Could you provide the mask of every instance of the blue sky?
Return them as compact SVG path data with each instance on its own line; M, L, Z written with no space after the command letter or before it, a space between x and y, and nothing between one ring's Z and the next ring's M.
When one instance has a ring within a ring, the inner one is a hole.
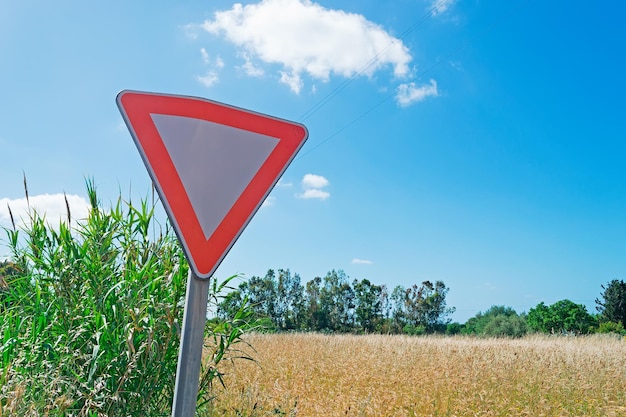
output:
M216 272L218 279L235 274L262 275L270 268L289 268L307 281L332 269L342 269L352 278L366 278L379 284L408 286L426 280L443 280L450 288L448 303L458 309L452 318L461 322L496 303L527 311L541 301L550 303L567 298L594 308L602 283L626 277L626 172L624 168L626 43L625 5L588 2L489 2L474 0L355 0L311 1L303 0L144 2L0 1L0 225L8 226L7 203L17 212L24 206L22 176L26 172L31 197L51 218L64 210L57 195L66 192L76 213L80 213L85 199L84 178L94 176L103 202L115 200L119 192L147 196L150 179L114 102L118 91L128 89L199 96L306 124L310 139Z

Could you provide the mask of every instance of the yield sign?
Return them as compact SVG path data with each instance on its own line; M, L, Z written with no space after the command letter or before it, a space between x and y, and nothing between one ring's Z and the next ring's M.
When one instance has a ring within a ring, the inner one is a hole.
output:
M117 104L154 183L194 272L200 278L210 277L267 196L305 141L308 133L303 125L200 98L124 90L117 95Z

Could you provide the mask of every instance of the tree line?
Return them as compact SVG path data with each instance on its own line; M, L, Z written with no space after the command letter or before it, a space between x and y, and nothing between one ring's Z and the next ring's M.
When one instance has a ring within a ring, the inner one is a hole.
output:
M424 281L409 287L397 286L390 290L386 285L377 285L366 279L352 281L342 270L332 270L324 276L302 283L300 276L287 269L269 270L263 277L254 276L226 294L217 308L217 316L224 319L248 304L256 325L268 331L309 331L351 333L420 334L435 333L519 337L531 332L554 334L626 333L626 283L622 280L613 280L602 286L602 292L596 301L598 314L590 313L585 306L565 299L548 306L542 302L527 312L519 314L511 307L495 305L486 311L478 313L465 323L451 322L449 317L456 309L447 306L446 298L449 288L441 281Z
M450 321L448 317L455 310L446 306L446 296L449 289L442 281L427 281L407 287L397 286L391 291L384 285L376 285L366 279L350 281L349 277L341 270L332 270L323 277L317 277L303 284L298 274L292 274L289 269L269 270L264 277L254 276L226 295L217 310L218 317L225 318L248 303L258 324L271 331L308 331L354 333L402 333L415 334L443 332Z
M596 333L614 333L626 336L626 281L614 279L605 285L601 285L602 291L600 297L595 299L597 314L590 313L585 306L566 299L547 305L543 301L526 313L519 314L510 307L502 306L493 306L484 313L480 312L464 324L452 323L448 325L447 332L484 336L509 336L518 337L528 333L564 334L573 335Z

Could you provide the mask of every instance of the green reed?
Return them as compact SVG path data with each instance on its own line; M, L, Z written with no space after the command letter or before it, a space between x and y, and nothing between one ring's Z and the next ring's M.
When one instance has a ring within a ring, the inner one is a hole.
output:
M93 180L86 180L87 192L91 207L87 219L73 220L67 204L67 220L53 226L48 224L44 215L31 209L24 227L5 229L11 257L5 264L11 266L11 273L0 277L0 408L0 416L14 415L35 416L170 416L176 372L188 269L187 261L169 224L159 225L154 214L154 204L142 199L138 206L119 198L112 208L104 209L99 201ZM211 389L214 378L221 381L220 362L238 357L251 359L234 348L247 328L248 309L244 306L234 317L224 322L209 321L206 330L206 358L201 376L199 404L208 404L212 398ZM210 299L216 302L232 277L220 283L212 281Z

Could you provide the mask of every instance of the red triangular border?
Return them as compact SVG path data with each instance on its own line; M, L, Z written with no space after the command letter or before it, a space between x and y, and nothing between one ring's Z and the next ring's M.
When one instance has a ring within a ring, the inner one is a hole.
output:
M212 275L306 140L308 136L307 128L300 124L242 109L206 99L194 97L124 90L117 95L117 104L158 192L179 239L185 251L192 270L199 278L208 278ZM169 154L151 118L150 114L160 114L200 119L277 138L279 142L210 238L206 239L181 180Z

